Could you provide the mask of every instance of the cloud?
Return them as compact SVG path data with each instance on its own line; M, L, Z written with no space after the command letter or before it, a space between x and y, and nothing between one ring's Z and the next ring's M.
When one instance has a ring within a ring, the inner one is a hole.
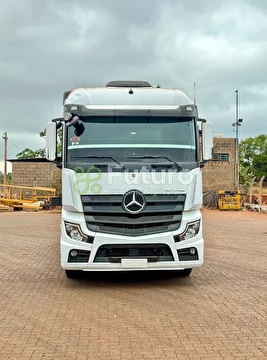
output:
M238 0L218 2L211 0L191 0L182 2L175 0L115 0L82 0L78 1L64 0L21 0L17 2L2 0L0 6L0 40L1 44L0 67L0 131L8 133L13 142L23 149L30 146L35 149L43 146L43 140L38 137L38 133L52 117L62 116L62 96L64 91L80 86L100 86L113 79L142 79L161 86L182 88L193 97L193 83L196 82L196 94L200 115L209 119L214 124L214 133L221 133L225 136L233 136L232 123L235 119L235 102L234 91L238 88L240 96L240 115L244 120L240 133L242 137L255 136L266 130L265 124L267 80L265 61L267 57L267 2L258 0ZM9 147L9 157L14 157L19 149L10 142Z

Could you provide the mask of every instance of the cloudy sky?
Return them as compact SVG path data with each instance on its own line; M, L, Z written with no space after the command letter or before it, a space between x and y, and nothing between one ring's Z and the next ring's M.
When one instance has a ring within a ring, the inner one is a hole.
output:
M244 119L239 135L241 139L267 132L267 0L259 0L113 0L0 0L0 40L1 44L0 59L0 133L8 132L8 158L15 158L17 153L28 147L34 150L44 146L44 142L38 135L50 118L62 116L62 95L64 91L79 86L101 86L110 80L119 79L146 80L156 86L182 88L193 98L193 84L196 83L196 97L200 116L208 119L214 125L214 135L221 134L225 137L235 137L232 124L235 120L235 89L239 92L239 117ZM4 141L1 137L0 156L0 164L3 159Z

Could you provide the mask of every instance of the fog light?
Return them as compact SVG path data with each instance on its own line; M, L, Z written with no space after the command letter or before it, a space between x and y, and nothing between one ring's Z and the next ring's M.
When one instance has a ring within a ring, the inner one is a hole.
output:
M196 248L190 247L192 248L179 249L177 250L180 262L181 261L192 261L199 260L198 253Z
M78 253L78 251L76 250L71 250L70 252L70 256L73 257L77 257Z

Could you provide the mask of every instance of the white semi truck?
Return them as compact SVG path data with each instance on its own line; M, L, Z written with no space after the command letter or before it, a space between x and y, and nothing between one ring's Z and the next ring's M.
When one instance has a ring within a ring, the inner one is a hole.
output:
M64 117L52 120L46 127L46 157L51 161L56 161L62 169L62 213L60 246L61 254L61 265L69 278L74 278L82 271L176 270L182 275L188 276L193 268L203 264L204 242L202 232L202 218L200 210L202 203L202 179L201 168L204 162L212 157L212 126L203 119L199 119L196 105L183 91L176 89L166 89L155 87L144 81L110 81L105 87L85 88L77 88L64 94ZM57 157L57 130L62 127L62 149L61 158Z

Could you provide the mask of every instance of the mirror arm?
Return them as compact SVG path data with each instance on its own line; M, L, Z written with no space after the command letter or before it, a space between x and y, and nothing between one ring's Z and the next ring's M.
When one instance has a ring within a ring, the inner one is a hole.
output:
M61 157L57 157L53 162L57 167L57 168L62 169L62 157L60 156Z
M207 162L207 160L202 160L200 163L200 168L203 168Z
M54 165L55 164L57 168L62 169L62 162L56 161L54 161Z

